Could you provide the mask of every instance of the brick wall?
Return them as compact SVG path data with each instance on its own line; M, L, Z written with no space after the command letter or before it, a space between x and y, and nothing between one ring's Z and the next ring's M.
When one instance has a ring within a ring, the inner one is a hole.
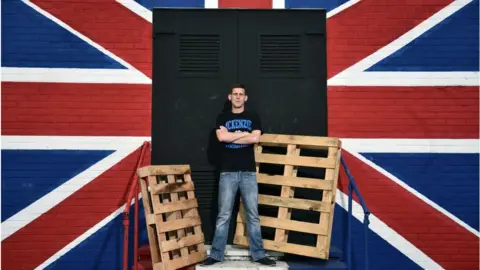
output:
M40 83L5 82L2 85L2 113L3 135L62 135L91 136L149 136L151 124L150 115L151 109L151 91L149 85L107 84Z
M425 87L399 87L331 86L329 90L328 110L329 118L329 131L339 137L370 138L430 138L471 139L478 138L478 86L469 86L451 87L447 86Z
M121 212L141 143L151 135L151 23L125 6L112 1L35 0L27 3L7 0L2 2L2 160L2 265L4 269L30 269L41 264L49 269L117 269L121 268L123 236ZM478 1L426 0L387 1L363 0L328 19L328 67L329 79L328 100L329 134L344 139L345 159L372 214L369 239L371 269L407 269L443 267L447 269L475 269L478 265L478 200L478 98ZM332 245L346 251L346 202L342 196L337 202ZM363 270L363 214L355 203L354 236L354 262ZM400 46L402 36L424 21L432 26L412 42ZM343 172L338 188L347 195L348 180ZM311 1L285 1L285 6L311 5ZM382 58L382 48L390 45L398 49ZM147 243L146 235L142 224L141 244ZM219 1L219 5L236 5L236 1ZM261 5L270 6L267 0Z

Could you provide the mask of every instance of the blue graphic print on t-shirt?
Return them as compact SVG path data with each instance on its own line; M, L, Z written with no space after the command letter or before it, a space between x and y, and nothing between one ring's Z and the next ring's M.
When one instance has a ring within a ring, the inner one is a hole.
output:
M252 129L252 121L247 119L232 119L234 120L230 120L225 123L225 127L229 132L231 131L238 132L247 131L251 131ZM248 146L248 144L242 144L228 143L230 144L226 144L226 147L232 149L243 148Z

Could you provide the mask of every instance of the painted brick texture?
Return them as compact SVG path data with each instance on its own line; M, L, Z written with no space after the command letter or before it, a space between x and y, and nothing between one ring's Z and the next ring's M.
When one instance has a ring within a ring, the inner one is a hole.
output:
M3 136L150 136L151 124L151 85L147 84L2 82L1 107ZM329 135L343 138L475 139L479 139L479 97L478 86L446 86L424 87L390 86L328 86L328 99ZM372 269L398 269L410 263L409 255L418 262L425 259L418 253L422 252L445 269L478 269L478 237L404 189L355 156L345 150L345 158L372 213L394 231L400 232L404 240L389 244L396 236L396 232L382 244L371 247ZM2 242L3 269L32 269L50 259L57 260L60 255L55 253L75 240L105 217L122 207L139 153L138 149L64 201L44 213L35 221ZM329 19L328 24L328 78L332 77L383 47L440 10L453 0L415 0L393 1L362 0L360 4ZM32 2L123 60L150 78L152 74L152 59L151 24L115 1L99 0L33 0ZM122 258L118 247L104 252L99 248L80 246L75 256L65 256L60 265L51 264L51 270L61 266L73 269L81 264L84 258L95 256L104 269L117 269ZM464 182L478 175L459 167L459 171L447 172L458 177L453 180L460 188L450 196L452 200L470 190L478 189L478 183ZM360 270L363 254L361 239L364 231L355 230L354 257ZM103 242L121 246L123 234L120 222L115 224L116 228ZM459 215L478 214L478 202L462 201ZM250 7L267 8L271 6L271 1L246 1ZM338 189L348 193L348 179L342 171ZM405 256L389 257L389 250L397 248L412 253ZM235 6L235 1L219 0L219 6ZM441 181L442 191L448 191L448 181ZM399 162L394 166L419 166ZM409 261L404 264L392 265L396 260ZM402 171L396 177L410 177ZM33 35L48 35L44 32L33 32ZM39 46L49 46L49 43L35 43ZM413 178L412 182L424 180L434 180ZM145 165L151 158L148 152ZM32 51L45 49L31 47ZM343 222L338 227L347 228ZM433 170L423 164L425 170ZM417 248L412 249L408 242ZM472 165L478 169L478 163Z
M433 139L440 138L463 139L467 138L474 139L479 137L478 117L479 113L479 101L478 87L353 87L330 86L328 93L329 97L328 102L329 127L330 136L362 138L429 138Z
M151 85L105 84L101 85L57 83L17 83L3 82L2 87L2 113L3 135L68 135L83 136L87 135L106 136L149 136L151 127Z
M40 216L36 221L22 229L2 242L2 252L3 256L2 265L9 269L32 269L53 256L58 256L57 251L61 249L94 226L104 218L113 213L124 205L129 187L140 152L140 148L126 157L120 162L72 195L69 199L60 203ZM120 226L116 231L115 235L111 235L107 241L117 241L124 236ZM111 261L116 260L115 251L105 252L114 257L100 257L100 261ZM85 250L83 256L91 254L101 255L101 249ZM146 155L144 164L149 163L149 155ZM79 263L82 257L78 257Z
M35 0L33 2L43 9L48 10L51 14L67 24L75 27L75 30L85 35L103 47L124 60L139 70L145 73L149 77L151 77L151 25L141 17L137 16L133 16L132 12L115 2L107 1L94 1L94 3L82 1L59 1Z

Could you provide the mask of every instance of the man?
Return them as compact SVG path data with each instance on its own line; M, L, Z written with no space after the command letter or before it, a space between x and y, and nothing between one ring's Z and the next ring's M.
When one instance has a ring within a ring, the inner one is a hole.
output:
M216 133L218 139L222 144L222 162L219 185L219 212L217 217L215 233L209 258L202 265L210 265L224 260L224 254L232 211L237 191L239 188L247 219L247 229L249 236L249 244L252 260L259 263L272 266L276 264L273 260L267 258L263 246L258 210L258 186L256 178L256 168L253 145L258 142L261 134L261 125L259 116L253 112L245 110L245 103L248 98L245 87L241 85L235 85L228 96L232 104L231 110L222 113L218 116L216 124L217 128Z

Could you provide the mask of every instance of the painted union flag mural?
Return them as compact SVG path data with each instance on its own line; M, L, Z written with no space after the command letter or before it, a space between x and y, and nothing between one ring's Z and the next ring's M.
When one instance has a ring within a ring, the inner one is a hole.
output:
M121 269L123 241L122 211L125 207L125 198L143 142L150 140L151 72L151 24L153 7L250 8L327 8L328 104L329 136L342 138L344 157L371 212L368 239L370 269L479 269L479 0L141 0L2 0L2 58L1 229L2 269ZM342 171L337 198L332 244L345 253L348 191L348 179ZM354 196L353 211L353 269L363 269L364 257L363 210ZM148 243L142 215L140 229L140 245Z

